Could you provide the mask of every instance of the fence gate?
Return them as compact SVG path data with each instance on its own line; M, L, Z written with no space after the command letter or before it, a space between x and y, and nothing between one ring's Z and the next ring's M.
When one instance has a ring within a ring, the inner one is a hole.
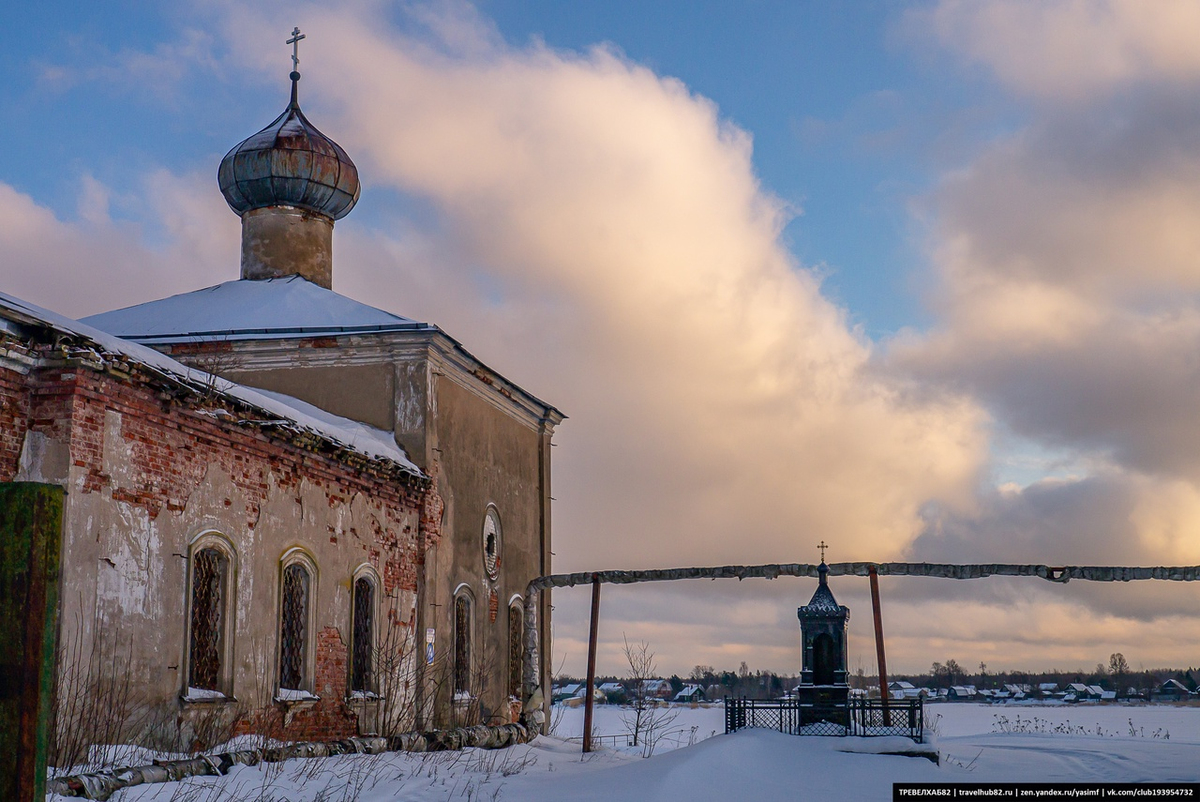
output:
M725 701L726 734L748 727L771 729L795 735L838 736L876 736L901 735L920 743L923 738L923 701L919 699L901 700L851 699L845 704L822 705L802 704L798 699L761 700L727 697Z

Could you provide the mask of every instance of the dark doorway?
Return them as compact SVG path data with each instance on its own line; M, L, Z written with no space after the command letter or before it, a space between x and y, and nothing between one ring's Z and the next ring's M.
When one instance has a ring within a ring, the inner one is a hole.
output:
M837 660L835 639L827 633L822 633L815 638L813 642L813 685L832 685L835 681L835 672Z

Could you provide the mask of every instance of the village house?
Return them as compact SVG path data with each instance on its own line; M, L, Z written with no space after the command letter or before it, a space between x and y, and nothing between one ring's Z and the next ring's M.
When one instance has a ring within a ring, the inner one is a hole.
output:
M683 703L694 703L706 700L704 689L700 685L690 684L685 684L681 690L675 694L672 701Z
M1172 678L1165 681L1153 690L1152 697L1153 701L1170 701L1174 702L1186 700L1194 696L1184 685L1177 680Z
M674 693L672 686L670 681L665 679L646 679L641 681L641 696L645 699L656 699L669 700Z

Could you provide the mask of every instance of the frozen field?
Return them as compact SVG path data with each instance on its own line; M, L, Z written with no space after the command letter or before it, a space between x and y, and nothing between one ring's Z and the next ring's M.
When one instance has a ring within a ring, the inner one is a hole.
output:
M625 747L582 757L577 743L541 737L532 744L501 750L421 755L395 754L294 761L271 767L237 767L225 778L203 778L118 792L113 802L283 802L354 802L472 800L684 800L735 799L739 802L804 799L891 800L893 782L1109 781L1122 782L1165 780L1200 782L1200 708L1147 706L991 707L976 705L934 705L929 708L942 758L941 766L921 758L868 754L882 746L903 748L907 739L813 738L752 729L725 737L721 707L681 708L668 729L680 731L682 737L647 760ZM601 733L623 734L619 709L600 707L596 723ZM561 735L572 735L581 730L582 710L565 710L558 723Z
M990 705L935 703L925 706L927 725L943 744L956 738L1002 732L1059 735L1066 734L1131 737L1131 725L1135 736L1153 739L1156 733L1162 739L1200 744L1200 706L1140 705ZM724 733L724 713L720 703L710 707L670 708L676 718L664 727L668 734L656 752ZM619 735L629 731L624 721L630 717L629 710L607 705L595 707L595 733L603 735ZM555 707L554 734L564 738L582 736L584 709Z

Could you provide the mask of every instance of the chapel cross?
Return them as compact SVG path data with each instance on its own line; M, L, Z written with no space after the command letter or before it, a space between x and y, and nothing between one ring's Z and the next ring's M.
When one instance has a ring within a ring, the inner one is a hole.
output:
M821 554L821 562L824 563L825 561L825 551L828 546L823 540L819 543L819 547Z
M293 72L298 72L298 66L299 62L298 53L298 42L307 37L299 31L301 30L296 26L292 33L292 38L286 40L286 44L293 44L293 53L292 57L293 65Z

